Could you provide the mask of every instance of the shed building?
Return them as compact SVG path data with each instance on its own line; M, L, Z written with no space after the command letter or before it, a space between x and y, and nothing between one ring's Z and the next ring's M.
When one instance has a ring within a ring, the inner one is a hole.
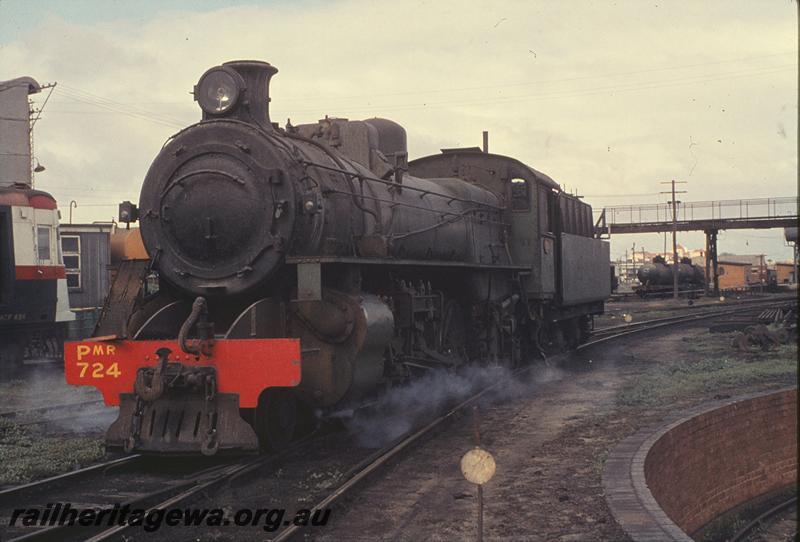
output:
M730 261L724 261L720 260L718 263L719 283L720 290L741 290L746 289L750 286L751 269L752 267L750 263Z
M110 242L110 234L114 225L107 223L94 223L92 224L61 224L60 229L61 248L65 269L71 310L76 313L76 320L68 333L72 339L81 339L91 335L104 303L109 288Z
M794 273L794 264L791 262L779 262L775 264L776 272L776 279L778 284L794 284L797 282Z

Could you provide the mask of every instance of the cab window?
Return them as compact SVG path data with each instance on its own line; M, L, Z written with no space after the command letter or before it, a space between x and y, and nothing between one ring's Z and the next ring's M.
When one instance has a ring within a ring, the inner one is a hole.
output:
M526 211L530 209L530 204L529 185L527 180L519 178L515 178L511 180L511 209L514 211Z

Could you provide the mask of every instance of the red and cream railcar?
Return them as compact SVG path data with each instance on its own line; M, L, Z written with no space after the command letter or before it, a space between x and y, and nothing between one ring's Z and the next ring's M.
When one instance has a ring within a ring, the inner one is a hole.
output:
M39 356L60 356L67 321L75 319L69 308L67 282L60 247L58 226L59 218L56 201L50 194L20 185L0 188L0 367L5 373L19 365L25 354Z

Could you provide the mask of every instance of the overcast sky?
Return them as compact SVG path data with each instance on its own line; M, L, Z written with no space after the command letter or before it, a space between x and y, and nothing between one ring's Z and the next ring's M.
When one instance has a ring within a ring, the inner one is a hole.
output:
M35 128L35 154L47 170L37 176L37 187L54 193L67 220L69 200L77 200L74 221L107 220L116 215L116 204L123 199L137 201L141 182L154 156L168 136L201 116L189 92L205 69L230 59L265 59L280 69L272 84L272 116L274 121L313 122L327 114L355 119L382 116L401 122L408 132L411 158L439 152L439 148L480 145L482 130L489 130L491 151L517 158L546 173L595 207L665 201L660 181L686 180L684 201L797 195L797 3L788 0L736 1L537 1L503 2L293 1L281 2L0 0L0 81L28 74L42 83L59 82ZM780 230L721 232L719 251L764 254L779 260L792 257ZM662 250L662 234L613 237L613 258L631 247ZM702 248L703 233L680 235L679 243ZM41 106L47 92L34 97Z

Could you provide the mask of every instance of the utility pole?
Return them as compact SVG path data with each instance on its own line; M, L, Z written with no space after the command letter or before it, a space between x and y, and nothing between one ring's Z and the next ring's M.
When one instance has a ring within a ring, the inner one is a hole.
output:
M630 263L628 259L628 252L626 248L625 253L625 270L626 280L629 276L629 273Z
M662 192L660 193L667 194L671 193L672 201L671 199L673 224L672 234L673 252L673 298L678 299L678 271L679 266L677 248L677 204L679 203L676 199L676 194L681 193L686 193L686 191L676 191L675 186L678 184L686 184L686 181L675 181L674 179L670 181L662 182L660 184L671 184L671 192Z

